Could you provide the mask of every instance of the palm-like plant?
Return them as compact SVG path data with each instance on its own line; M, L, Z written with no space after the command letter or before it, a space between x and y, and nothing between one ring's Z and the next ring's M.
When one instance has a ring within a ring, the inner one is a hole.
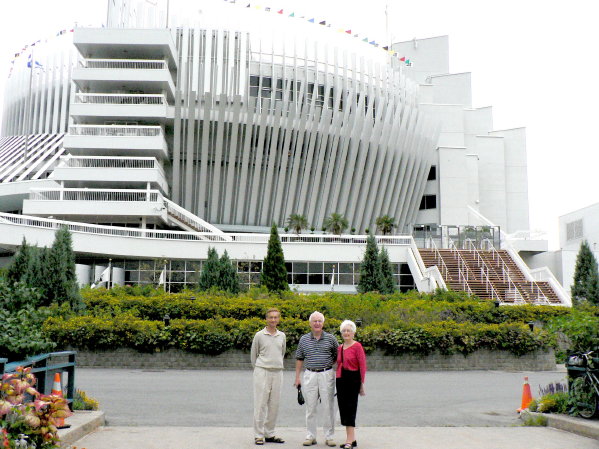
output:
M341 235L344 230L348 228L348 220L341 214L337 213L333 213L323 221L323 228L328 231L332 233L337 235Z
M396 225L394 222L394 218L387 215L377 217L375 222L377 227L383 235L386 235L391 233L393 229Z
M296 232L296 234L300 234L302 229L307 228L309 224L308 223L307 219L304 215L296 214L291 214L287 221L288 226Z

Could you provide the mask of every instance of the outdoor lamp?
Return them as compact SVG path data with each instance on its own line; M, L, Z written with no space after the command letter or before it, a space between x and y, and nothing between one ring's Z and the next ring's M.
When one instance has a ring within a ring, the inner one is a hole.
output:
M163 319L165 327L171 326L170 325L170 317L168 313L164 315Z

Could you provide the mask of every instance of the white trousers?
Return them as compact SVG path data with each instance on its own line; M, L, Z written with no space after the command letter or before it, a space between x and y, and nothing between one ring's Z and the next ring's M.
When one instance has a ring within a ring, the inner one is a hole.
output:
M317 423L317 407L320 397L321 403L323 432L326 440L330 440L334 439L334 426L335 412L334 408L335 376L335 370L332 369L324 372L314 372L307 370L304 371L302 389L305 400L306 410L306 415L307 439L316 439Z
M278 413L283 377L283 370L270 370L255 366L253 375L254 397L254 432L255 438L273 437Z

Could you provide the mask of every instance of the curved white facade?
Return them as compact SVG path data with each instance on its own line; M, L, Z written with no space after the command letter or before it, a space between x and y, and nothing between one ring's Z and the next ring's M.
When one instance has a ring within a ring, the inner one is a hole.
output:
M405 79L395 61L378 49L357 52L305 36L278 40L262 38L261 33L197 27L168 30L119 28L75 29L73 40L79 58L72 58L72 48L64 44L42 62L51 61L52 71L31 70L24 64L18 65L8 84L2 135L65 133L63 147L34 156L30 148L2 147L0 157L16 159L25 168L41 157L48 165L41 175L27 176L13 165L0 172L0 182L49 178L57 182L55 190L32 193L23 208L23 213L84 221L153 224L157 226L181 225L153 210L133 205L141 194L124 195L123 189L146 190L154 199L169 198L196 216L227 230L266 228L274 221L282 225L292 213L304 215L317 230L330 213L342 213L357 232L374 227L376 217L387 214L395 218L401 230L415 221L436 146L439 128L420 111L417 86ZM112 203L126 197L129 202L130 218ZM99 204L82 205L81 200L93 200ZM132 168L148 168L144 175ZM56 201L76 201L80 202L60 205ZM80 189L95 190L95 197ZM42 141L38 135L26 140Z

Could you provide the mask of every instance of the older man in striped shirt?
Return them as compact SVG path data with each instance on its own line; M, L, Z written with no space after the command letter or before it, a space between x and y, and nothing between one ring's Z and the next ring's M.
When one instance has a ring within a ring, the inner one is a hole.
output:
M303 392L306 403L306 419L307 435L303 445L307 446L316 445L317 413L316 407L320 398L324 411L323 416L323 428L326 446L335 447L334 436L334 407L335 373L333 366L337 358L338 342L333 335L324 331L323 326L325 318L321 312L313 312L309 319L311 333L301 336L296 353L296 371L295 386L303 385ZM301 380L300 377L302 366L306 367Z

